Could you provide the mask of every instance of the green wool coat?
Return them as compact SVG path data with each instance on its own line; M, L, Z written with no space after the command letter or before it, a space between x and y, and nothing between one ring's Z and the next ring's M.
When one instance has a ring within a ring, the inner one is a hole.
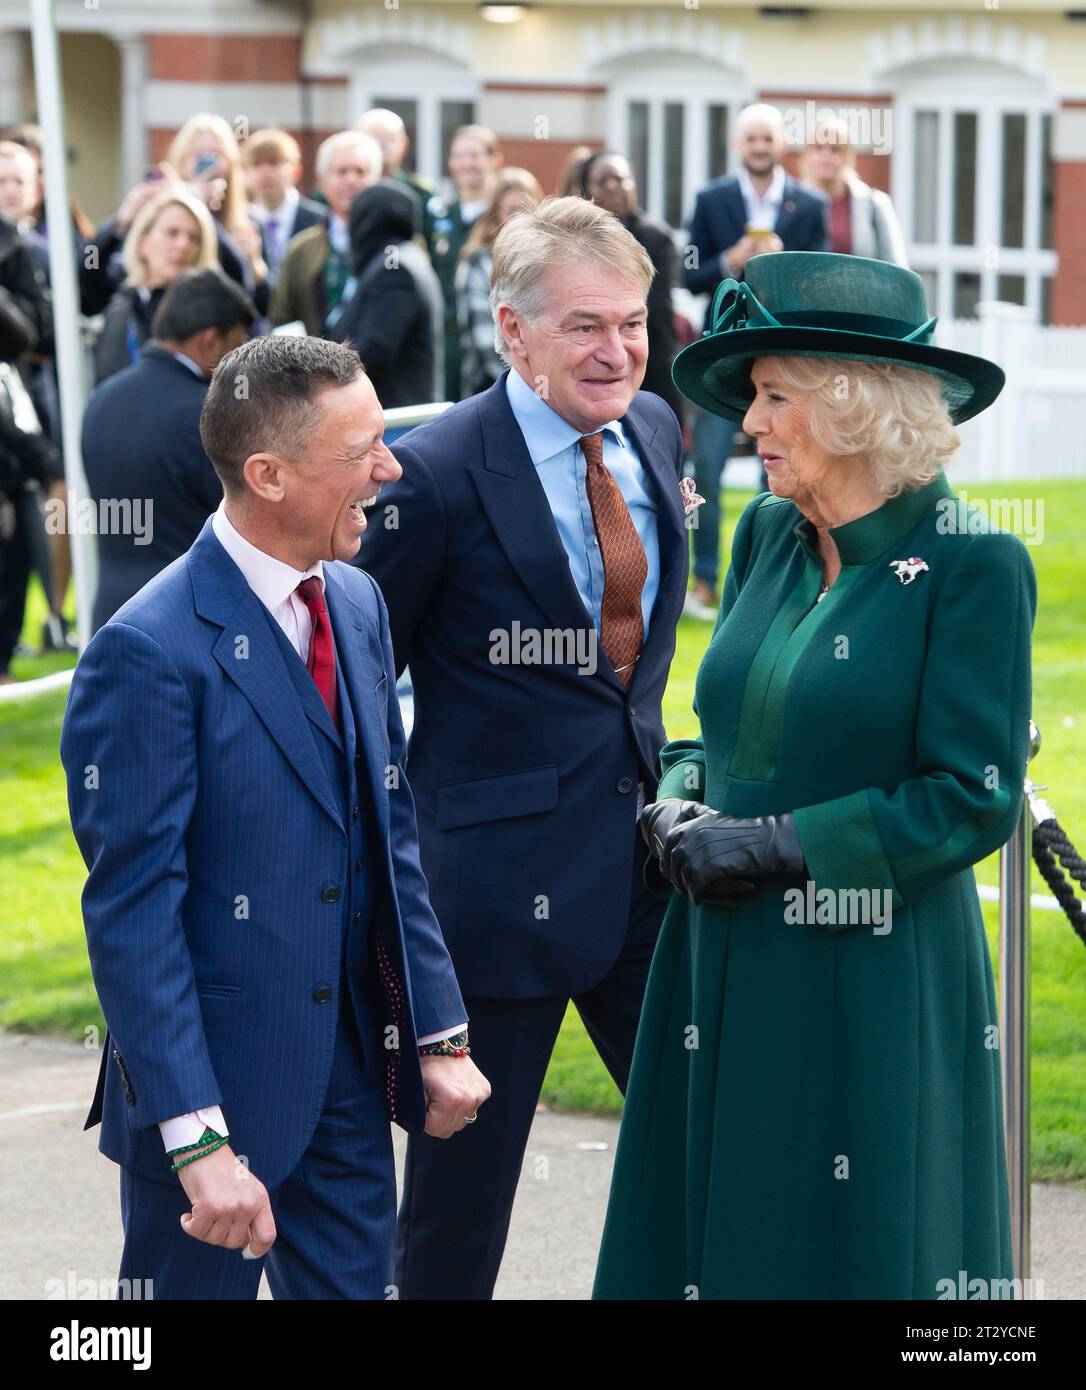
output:
M695 685L701 737L666 745L659 796L695 799L738 818L793 812L811 880L773 877L732 911L698 906L673 892L653 962L633 1061L595 1287L594 1298L934 1299L960 1278L1012 1278L993 975L971 866L1005 842L1021 813L1030 712L1030 637L1037 595L1033 568L1024 544L962 507L942 476L831 532L843 562L840 577L819 603L822 568L814 529L790 501L763 494L747 507L738 524L720 614ZM929 567L902 583L892 562L918 558Z

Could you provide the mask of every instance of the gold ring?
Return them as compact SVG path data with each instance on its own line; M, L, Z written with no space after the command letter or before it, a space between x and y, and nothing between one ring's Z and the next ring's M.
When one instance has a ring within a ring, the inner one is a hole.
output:
M465 1116L465 1123L468 1124L474 1123L478 1117L477 1111L470 1116Z

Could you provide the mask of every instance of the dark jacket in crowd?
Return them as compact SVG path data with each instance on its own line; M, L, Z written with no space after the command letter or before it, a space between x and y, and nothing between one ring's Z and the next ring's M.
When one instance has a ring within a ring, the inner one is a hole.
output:
M445 398L443 336L445 308L440 282L425 253L413 239L415 209L409 195L389 182L376 185L359 194L351 204L349 221L354 288L348 299L346 292L338 316L328 321L327 336L337 341L350 341L358 352L384 408L436 401Z
M10 221L0 217L0 361L13 361L51 335L51 313L48 286L33 248Z
M647 328L649 353L643 389L657 394L669 404L678 418L682 420L682 398L671 377L671 366L677 351L677 338L671 292L675 282L676 254L670 231L664 223L647 215L639 209L630 217L623 220L624 224L649 255L656 272L647 297Z
M130 533L118 534L119 527L98 536L99 582L93 613L94 630L102 626L115 611L161 570L189 548L222 498L222 486L202 447L198 424L208 382L165 348L149 342L137 362L98 387L89 398L83 419L82 450L89 490L94 500L117 499L117 515L124 517L124 499L129 499ZM136 531L137 523L147 530L147 544Z
M0 489L0 674L7 674L22 629L28 580L33 563L41 564L45 543L38 486L45 488L61 474L59 455L46 434L22 428L16 399L26 397L26 388L17 361L51 336L51 310L47 284L31 246L12 223L0 217Z
M167 287L159 287L145 296L136 287L130 285L119 288L106 307L101 331L94 347L95 385L137 363L144 345L150 340L152 320Z
M723 277L719 255L742 240L747 224L746 208L738 177L728 176L713 181L698 193L688 237L693 254L690 264L684 268L684 283L689 292L713 294ZM774 231L780 239L785 251L826 252L829 243L828 200L819 192L805 188L790 176L786 176Z

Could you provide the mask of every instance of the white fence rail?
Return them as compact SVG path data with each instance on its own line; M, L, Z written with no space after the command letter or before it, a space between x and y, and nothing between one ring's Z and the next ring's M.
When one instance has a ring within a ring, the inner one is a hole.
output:
M940 346L990 358L1003 367L1008 380L998 400L985 413L959 427L963 447L947 472L954 484L1012 479L1086 476L1086 327L1055 327L1036 324L1027 308L997 301L979 305L980 318L941 321L934 334Z

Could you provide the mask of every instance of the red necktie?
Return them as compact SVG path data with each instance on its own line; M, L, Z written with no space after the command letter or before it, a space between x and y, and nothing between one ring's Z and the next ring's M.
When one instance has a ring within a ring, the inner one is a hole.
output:
M627 504L611 472L603 463L603 436L601 432L581 437L580 444L587 462L586 487L603 561L605 578L602 603L601 642L623 685L629 688L643 640L642 593L647 576L647 559Z
M331 626L324 598L321 582L316 576L311 576L297 585L297 592L310 614L312 626L306 665L316 684L334 725L338 726L338 705L336 687L336 658Z

